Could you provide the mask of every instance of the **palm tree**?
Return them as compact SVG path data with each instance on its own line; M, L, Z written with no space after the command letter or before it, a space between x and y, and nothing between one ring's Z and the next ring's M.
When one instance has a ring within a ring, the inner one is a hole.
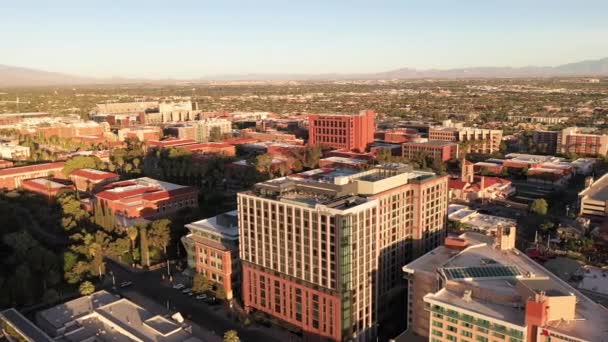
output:
M226 331L223 337L223 341L226 342L239 342L240 340L236 331L234 330L228 330L230 331Z
M137 238L138 234L138 230L136 227L132 226L131 226L127 228L127 235L131 242L131 249L134 249L134 245L135 241Z

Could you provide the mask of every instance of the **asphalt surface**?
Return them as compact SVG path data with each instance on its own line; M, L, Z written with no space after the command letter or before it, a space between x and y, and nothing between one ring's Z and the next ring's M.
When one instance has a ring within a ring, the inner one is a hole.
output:
M267 342L280 341L287 341L284 337L285 332L261 327L245 327L227 316L221 304L213 306L183 294L180 290L173 289L167 281L161 281L162 275L167 269L145 272L131 272L108 260L107 265L109 281L107 287L112 288L111 270L114 275L117 288L115 292L119 293L123 292L127 293L134 291L148 298L165 307L169 306L171 312L180 312L183 317L220 336L229 330L236 330L242 341L263 341ZM119 287L120 282L131 281L132 285L123 289Z

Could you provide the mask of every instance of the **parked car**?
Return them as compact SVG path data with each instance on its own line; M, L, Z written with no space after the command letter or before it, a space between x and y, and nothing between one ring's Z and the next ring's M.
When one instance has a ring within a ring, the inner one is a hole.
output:
M125 281L119 284L121 285L118 285L122 288L124 288L132 285L132 282L130 281Z
M187 294L192 292L192 289L190 288L186 288L182 290L182 293Z
M198 300L203 300L207 299L208 296L205 294L200 294L195 297Z
M184 286L186 285L179 283L176 284L172 286L174 287L172 288L180 290L186 287Z

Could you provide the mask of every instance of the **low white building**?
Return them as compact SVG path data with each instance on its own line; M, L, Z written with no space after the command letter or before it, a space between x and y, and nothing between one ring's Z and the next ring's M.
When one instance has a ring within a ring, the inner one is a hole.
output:
M30 148L25 146L16 145L10 144L0 144L0 158L4 159L13 160L22 160L30 158Z

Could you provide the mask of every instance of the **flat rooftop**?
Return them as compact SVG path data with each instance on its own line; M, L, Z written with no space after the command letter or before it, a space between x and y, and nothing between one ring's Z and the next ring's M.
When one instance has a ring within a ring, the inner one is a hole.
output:
M167 342L200 341L183 329L181 325L169 319L152 313L146 309L124 298L119 298L105 291L99 291L89 296L82 297L40 312L39 316L57 329L68 326L65 333L58 341L80 341L88 339L103 341L129 341L136 340L148 342Z
M26 318L23 315L13 308L11 308L0 312L0 321L4 321L20 333L32 341L41 342L53 342L54 340L45 333L39 328Z
M232 225L228 222L236 222L238 213L234 210L219 215L190 223L185 226L192 231L202 231L210 233L224 238L233 239L237 239L239 236L239 230L237 224ZM228 216L227 220L221 220L222 216ZM232 220L228 219L232 217Z
M558 162L564 161L564 158L557 157L553 156L539 155L528 154L516 153L510 153L506 155L505 154L505 158L517 161L532 163Z
M468 246L461 251L441 246L426 254L403 267L405 273L425 272L434 275L438 273L453 281L469 285L478 289L499 294L501 298L520 298L515 286L519 282L538 292L544 291L553 296L572 295L576 296L576 307L575 320L567 322L552 321L547 324L553 330L591 341L603 341L608 333L605 328L608 324L608 309L594 302L552 273L522 253L516 250L501 251L493 246L493 238L478 233L468 232L459 236L468 241ZM445 288L435 293L428 294L425 298L452 305L491 317L523 326L524 313L515 302L507 302L483 300L473 296L470 301L459 294ZM465 276L459 276L457 272L465 272Z
M591 200L602 201L608 201L608 174L606 174L594 182L591 186L584 190L579 193L579 197L582 196L588 196Z

